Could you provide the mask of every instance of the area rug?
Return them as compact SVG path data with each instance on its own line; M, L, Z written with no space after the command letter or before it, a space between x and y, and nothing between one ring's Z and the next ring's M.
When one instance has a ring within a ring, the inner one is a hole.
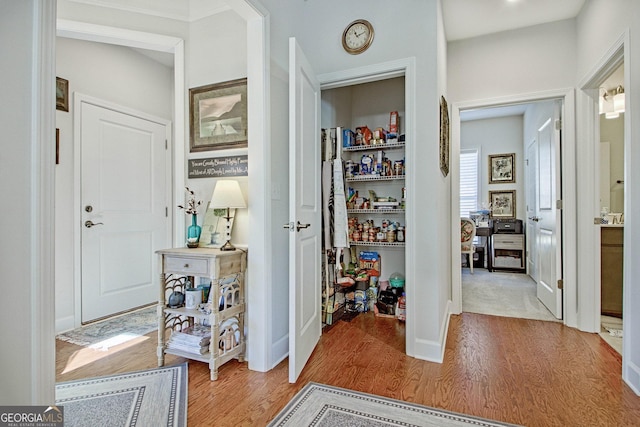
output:
M126 426L131 427L136 426L140 427L155 426L179 427L186 426L187 414L188 370L186 362L179 365L129 373L120 375L94 378L78 381L56 383L56 405L64 407L64 427Z
M513 426L513 425L450 412L383 397L315 383L310 383L300 390L287 405L270 423L270 427L281 426L291 427L314 426L321 427L340 426L363 427L378 427L401 426L405 427L420 426L446 427L455 426Z
M157 306L153 306L128 313L91 324L63 333L57 335L56 338L74 344L99 350L107 350L111 347L144 335L157 329L158 325L157 310Z

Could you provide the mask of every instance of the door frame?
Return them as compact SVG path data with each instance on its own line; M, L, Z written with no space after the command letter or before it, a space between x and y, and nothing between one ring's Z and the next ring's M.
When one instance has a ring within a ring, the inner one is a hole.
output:
M601 298L600 264L601 260L600 247L600 227L592 225L594 218L599 217L600 207L599 199L600 127L598 107L599 85L618 67L624 62L624 86L627 91L631 88L630 43L628 28L618 38L588 74L579 82L577 103L581 119L584 123L579 136L585 148L578 152L579 162L593 167L583 169L580 177L581 192L588 196L582 199L580 210L581 216L577 219L587 232L582 234L584 241L580 246L582 253L579 258L584 260L580 267L580 271L585 271L585 275L581 279L587 292L593 296L584 314L585 322L588 326L590 332L600 332ZM623 334L622 378L631 385L629 373L633 370L626 361L630 360L631 340L633 325L631 315L623 316ZM625 245L623 255L624 272L623 277L623 313L630 313L628 290L633 288L631 282L633 277L634 261L629 248ZM624 142L625 164L630 164L631 136L630 102L627 101L624 124ZM629 168L625 166L625 214L632 194L633 180L629 179ZM624 226L624 240L629 242L633 240L630 230L634 227ZM590 175L589 170L595 170L596 174ZM629 215L625 215L626 219L634 219ZM633 383L633 387L637 387L638 383ZM635 378L638 378L636 370Z
M74 256L74 327L80 327L82 323L82 235L83 229L81 196L82 184L82 173L81 169L82 163L81 149L82 141L81 137L82 119L82 111L81 104L86 103L160 124L165 127L165 138L168 145L165 158L167 175L167 182L172 182L171 172L173 163L172 136L173 132L171 121L140 111L81 93L75 92L73 99L74 124L73 129L73 147L74 151L73 170L74 196L74 224L73 228ZM170 242L175 215L173 215L174 210L169 210L167 228L166 232ZM167 204L172 201L170 186L165 186Z
M560 98L563 102L561 162L563 203L562 216L563 226L561 236L563 242L562 247L564 291L563 308L563 322L569 326L577 327L580 312L577 296L577 249L576 245L577 225L575 220L577 216L576 171L575 92L573 87L546 91L513 95L503 97L453 103L451 107L450 153L451 183L451 224L456 224L459 220L459 197L460 111L501 106L509 104L521 104ZM458 314L462 313L462 300L461 271L458 263L452 261L451 270L451 314ZM451 241L456 242L460 237L458 227L451 227ZM459 246L452 245L451 260L459 258Z
M169 132L168 139L173 147L171 154L173 160L171 164L173 188L171 200L173 209L170 209L170 219L173 229L173 243L184 240L184 215L177 215L177 205L183 201L177 199L178 195L182 197L184 185L185 169L185 133L180 130L185 130L185 116L184 41L180 38L98 25L75 21L57 19L57 36L67 38L126 46L173 53L174 59L174 106L173 127L176 132ZM79 224L72 229L74 270L73 274L74 304L73 325L66 325L65 329L81 327L81 301L80 297L81 277L81 229ZM79 147L78 143L79 117L74 118L74 224L81 223L79 177Z
M249 173L249 207L250 230L261 230L249 233L249 261L251 265L247 272L246 295L248 308L246 325L248 335L255 337L247 341L247 358L250 369L264 372L273 368L278 362L279 354L272 343L273 331L272 307L274 298L272 280L264 280L273 277L272 233L271 187L271 110L270 81L271 77L270 56L270 24L269 13L259 0L226 0L233 9L247 21L247 77L251 94L248 105L249 114L252 118L249 124L248 134L251 141L248 152L252 166ZM57 36L160 51L174 54L173 157L173 245L184 240L186 215L178 215L177 206L182 200L186 176L186 104L185 49L183 39L164 35L68 20L57 19ZM74 288L79 279L79 271L74 271ZM76 262L78 249L74 247L74 262ZM77 316L78 308L74 306L74 315ZM79 238L74 235L74 243Z
M416 86L416 61L414 56L407 58L317 75L322 90L330 89L398 77L405 77L405 113L404 124L406 140L411 142L405 147L405 158L407 171L417 170L418 164L416 160L416 124L415 120L416 102L415 90ZM416 316L418 303L416 302L414 286L409 286L406 290L407 295L405 349L407 355L414 356L416 345ZM414 284L418 283L416 272L416 259L415 255L417 250L416 240L408 234L405 239L405 274L407 283ZM416 200L417 190L417 185L414 174L408 174L406 179L407 203L405 214L406 229L415 229L415 204L410 201Z

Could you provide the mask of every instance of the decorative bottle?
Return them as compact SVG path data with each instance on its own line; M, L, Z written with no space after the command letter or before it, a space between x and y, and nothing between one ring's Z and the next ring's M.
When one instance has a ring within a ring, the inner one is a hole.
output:
M192 214L192 224L188 227L187 232L187 247L192 248L197 248L201 232L201 227L197 223L197 214Z

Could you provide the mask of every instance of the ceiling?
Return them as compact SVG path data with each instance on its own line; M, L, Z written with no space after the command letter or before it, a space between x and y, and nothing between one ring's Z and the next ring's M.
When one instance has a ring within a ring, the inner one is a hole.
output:
M445 29L447 40L451 41L567 19L577 16L586 0L442 0ZM229 10L231 6L224 0L68 0L74 2L95 5L191 22L207 16Z
M442 0L443 13L446 36L448 41L452 41L541 24L577 17L586 0Z

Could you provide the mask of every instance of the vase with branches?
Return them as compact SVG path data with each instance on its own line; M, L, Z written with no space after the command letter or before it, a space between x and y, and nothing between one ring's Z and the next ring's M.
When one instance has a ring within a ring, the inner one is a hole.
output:
M197 223L197 209L202 203L201 199L196 201L195 192L187 187L185 187L187 194L187 203L183 205L178 205L178 208L184 209L186 214L191 216L192 221L191 222L187 229L187 247L192 248L197 248L199 244L199 240L201 232L201 227Z

